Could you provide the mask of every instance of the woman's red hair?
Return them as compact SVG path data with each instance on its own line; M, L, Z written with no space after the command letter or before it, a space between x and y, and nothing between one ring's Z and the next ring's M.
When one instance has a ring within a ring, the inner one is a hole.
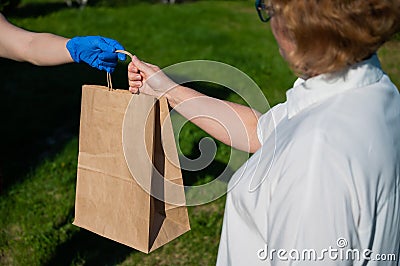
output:
M270 0L276 17L287 31L290 39L294 42L296 49L287 55L287 59L294 70L304 75L314 75L322 73L328 73L337 71L367 58L377 51L379 47L395 33L400 30L400 0Z

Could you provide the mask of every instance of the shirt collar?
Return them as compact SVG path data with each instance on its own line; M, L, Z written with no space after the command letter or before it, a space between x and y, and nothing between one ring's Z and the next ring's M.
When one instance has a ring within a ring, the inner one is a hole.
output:
M322 101L332 96L343 92L347 90L367 86L377 82L382 78L383 74L378 57L375 54L368 59L336 73L332 74L322 74L305 80L300 78L296 80L293 88L287 91L288 118L291 118L304 109L314 104Z

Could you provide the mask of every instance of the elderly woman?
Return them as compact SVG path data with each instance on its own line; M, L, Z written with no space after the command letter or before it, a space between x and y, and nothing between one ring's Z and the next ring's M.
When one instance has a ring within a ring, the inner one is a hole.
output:
M256 4L261 19L270 23L282 55L299 77L287 94L287 101L274 107L263 116L247 107L209 97L175 83L169 79L156 67L134 58L128 69L130 90L156 96L164 95L176 110L216 138L234 147L255 153L249 160L245 169L239 169L230 181L217 262L218 265L326 265L398 265L400 242L400 97L399 92L381 68L375 51L400 28L400 2L396 0L273 0L266 2L261 1ZM274 135L274 124L276 131L276 141Z

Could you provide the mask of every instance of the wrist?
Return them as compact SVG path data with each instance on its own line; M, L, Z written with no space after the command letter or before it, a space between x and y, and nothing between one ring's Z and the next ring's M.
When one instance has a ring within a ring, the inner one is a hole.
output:
M170 106L173 108L178 105L178 102L177 97L173 97L175 96L175 91L177 91L179 86L179 85L175 87L174 87L167 91L164 95L166 98Z
M66 56L68 57L68 61L71 63L76 61L72 58L72 57L70 52L67 47L67 43L71 40L70 39L66 39L64 43L64 47L66 47Z
M75 37L71 39L69 39L66 43L66 47L69 52L70 56L74 62L79 63L81 62L81 59L80 59L77 47L77 41L79 37Z

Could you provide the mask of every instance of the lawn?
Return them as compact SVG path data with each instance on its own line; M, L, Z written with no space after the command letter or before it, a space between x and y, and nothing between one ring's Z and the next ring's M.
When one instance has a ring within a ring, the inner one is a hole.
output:
M106 84L105 74L83 65L73 64L56 67L38 67L2 59L0 63L0 71L3 77L0 87L1 128L0 139L2 150L0 161L3 167L0 200L0 265L215 265L224 208L224 197L206 205L188 208L192 230L163 247L147 255L73 226L75 185L76 175L81 84ZM25 0L18 11L8 15L9 20L17 25L33 31L45 31L69 37L80 35L102 35L119 40L127 50L137 54L140 58L163 67L184 61L202 59L219 61L236 67L248 75L259 85L271 106L285 100L285 92L296 79L280 56L268 24L262 24L258 19L251 1L203 1L172 5L134 1L129 5L118 5L112 8L105 1L98 1L98 5L89 6L82 10L66 8L62 1L43 1ZM185 183L199 183L214 177L225 167L229 158L230 148L217 142L218 149L214 161L209 167L197 172L184 171ZM399 41L386 44L379 52L385 70L392 76L395 83L400 86ZM179 137L182 153L190 157L198 156L198 143L206 134L188 122L184 127ZM201 91L221 98L241 102L240 98L231 91L215 86L205 86ZM126 66L122 62L113 77L114 87L127 88ZM199 83L191 85L197 88Z

